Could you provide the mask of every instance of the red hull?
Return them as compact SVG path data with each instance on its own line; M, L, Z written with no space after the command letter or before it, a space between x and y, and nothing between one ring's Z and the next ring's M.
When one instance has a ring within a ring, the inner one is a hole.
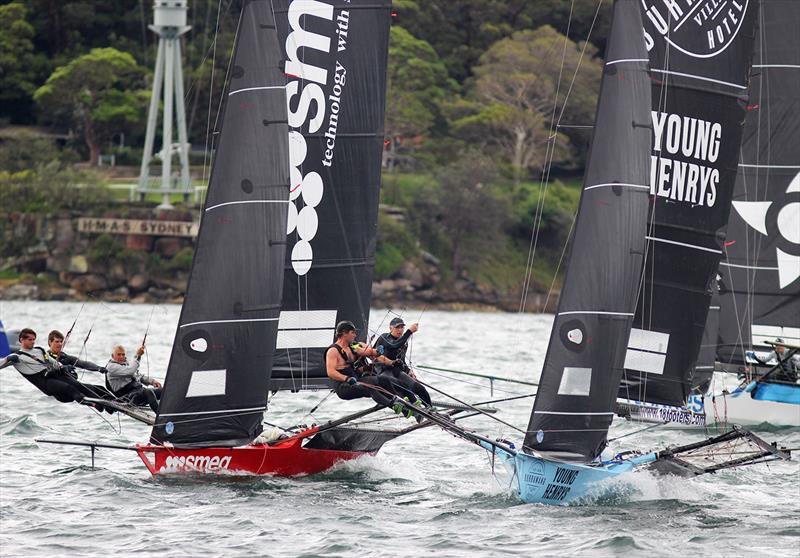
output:
M138 447L137 452L147 468L153 475L171 473L240 473L260 475L293 476L315 474L325 471L342 461L352 460L368 453L358 452L302 448L303 437L294 437L275 445L254 445L232 448L179 449L170 447L149 445Z

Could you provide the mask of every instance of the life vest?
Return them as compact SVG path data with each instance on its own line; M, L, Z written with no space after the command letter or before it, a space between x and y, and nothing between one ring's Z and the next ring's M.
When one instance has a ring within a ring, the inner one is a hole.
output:
M339 353L341 355L347 366L343 369L337 370L341 373L347 376L352 376L357 378L359 375L355 367L356 360L350 360L348 354L342 347L335 343L334 343L326 348L325 356L330 349L335 348Z

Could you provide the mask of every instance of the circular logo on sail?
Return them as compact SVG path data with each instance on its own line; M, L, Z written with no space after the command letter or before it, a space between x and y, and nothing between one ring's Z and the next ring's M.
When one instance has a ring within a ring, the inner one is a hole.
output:
M800 228L798 224L800 220L800 173L797 173L790 182L782 199L761 201L744 201L736 200L732 202L734 210L751 228L768 237L774 246L775 259L777 263L778 280L780 289L787 288L800 277Z
M641 0L645 18L645 26L661 36L670 45L687 55L697 58L709 58L721 53L734 41L746 16L749 0Z

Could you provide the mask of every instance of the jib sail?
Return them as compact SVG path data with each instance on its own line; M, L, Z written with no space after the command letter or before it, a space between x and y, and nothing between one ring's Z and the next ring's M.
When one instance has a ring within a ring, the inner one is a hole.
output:
M627 341L636 305L636 295L643 264L648 203L651 143L650 124L651 93L647 54L641 30L641 15L636 0L618 0L615 5L599 99L593 139L578 212L572 250L534 406L524 443L525 449L548 453L564 459L592 460L604 447L620 380Z
M151 437L157 443L169 442L178 446L235 446L248 443L260 433L278 324L284 259L287 204L289 197L289 155L285 83L273 14L270 0L255 0L245 3L240 18L228 84L225 92L223 117L207 195L204 206L193 265L173 347L160 406Z
M770 350L763 343L780 338L793 345L800 345L800 146L800 12L800 2L789 0L762 0L747 114L731 215L720 274L721 316L717 353L718 360L724 364L744 364L746 350Z
M648 243L644 277L629 343L619 397L669 405L683 405L691 388L691 376L699 354L714 282L722 252L733 192L746 103L758 2L746 0L724 3L700 0L690 5L686 3L640 0L653 80L651 117L653 140L650 186L655 202L650 209L647 236Z
M352 320L363 340L367 333L376 242L382 153L383 149L386 76L391 0L320 0L298 1L276 0L275 8L288 85L291 190L289 196L284 287L270 389L302 389L329 385L323 363L323 350L333 342L336 321Z

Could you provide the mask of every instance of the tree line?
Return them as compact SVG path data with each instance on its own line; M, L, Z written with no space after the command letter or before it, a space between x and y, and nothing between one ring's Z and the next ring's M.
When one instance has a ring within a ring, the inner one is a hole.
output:
M545 248L556 253L577 195L564 185L554 187L545 208L537 197L548 160L554 165L546 170L561 176L577 176L584 164L602 68L601 57L611 9L599 0L395 0L389 55L385 163L387 176L397 175L387 192L409 184L432 183L427 200L449 201L444 212L408 196L394 196L411 215L409 225L426 250L440 243L456 276L469 268L475 252L497 252L498 242L524 252L535 220L542 230ZM146 27L152 20L151 0L2 0L0 8L0 86L0 123L45 125L72 134L67 146L92 163L109 148L115 135L124 132L130 145L142 145L157 38ZM191 143L204 146L222 91L242 0L189 0L189 24L193 27L183 40L189 134ZM429 177L415 182L399 178L407 173ZM483 235L474 234L475 219L483 224Z

